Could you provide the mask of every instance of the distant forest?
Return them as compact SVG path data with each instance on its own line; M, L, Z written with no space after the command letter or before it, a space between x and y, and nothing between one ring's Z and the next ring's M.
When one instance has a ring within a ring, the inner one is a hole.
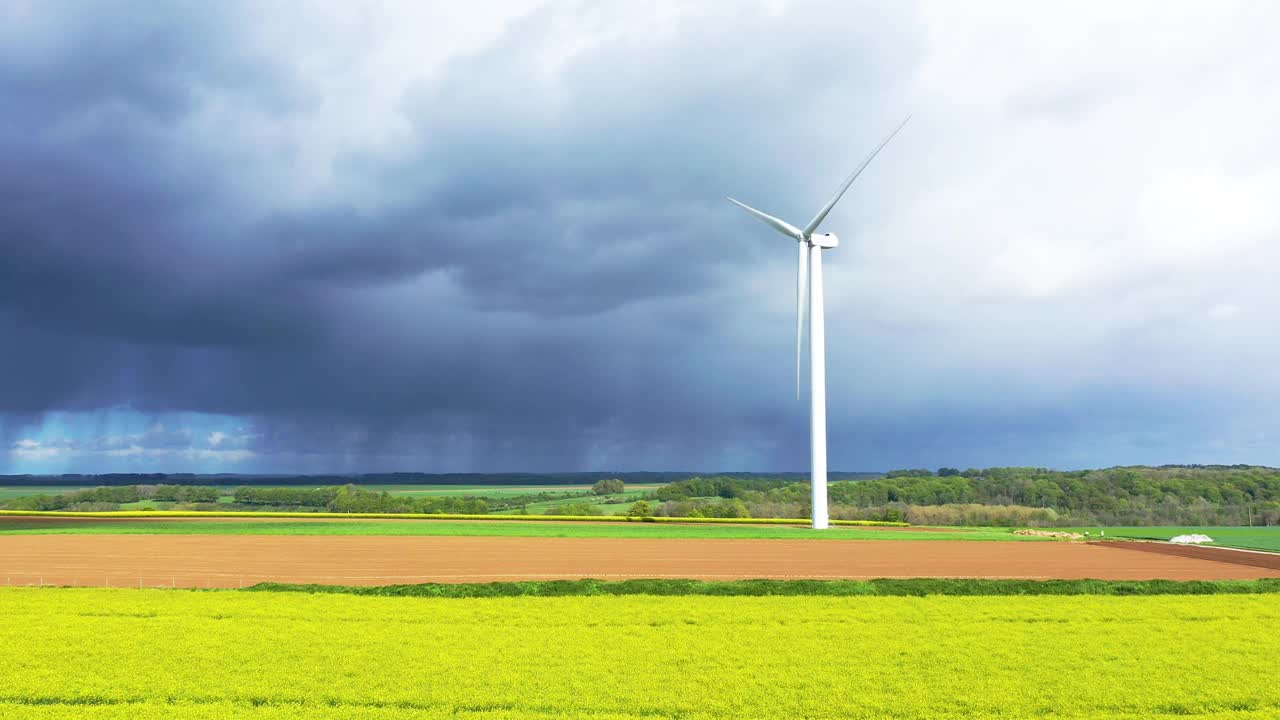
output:
M99 487L60 495L34 495L0 503L11 509L107 509L142 500L164 502L192 509L274 508L363 512L485 513L500 511L526 512L526 506L558 503L544 510L550 514L598 514L608 510L584 501L589 483L618 486L597 492L615 493L627 484L660 484L621 511L656 516L805 518L810 514L809 484L804 474L738 473L709 477L671 473L478 474L436 475L405 473L346 476L278 476L135 474L0 477L0 485L35 486L71 485ZM1021 526L1207 525L1280 525L1280 469L1244 465L1222 466L1167 465L1067 471L1028 467L972 469L907 469L881 473L833 473L829 492L832 518L901 521L924 525ZM440 484L480 486L463 497L416 498L361 488L360 485ZM486 495L485 485L565 486L564 490L530 489L529 493ZM236 486L232 505L218 502L221 491L211 485ZM273 490L262 485L290 487Z
M629 484L646 484L669 483L696 477L700 473L686 472L588 472L566 473L397 473L292 475L288 474L203 474L181 473L128 473L37 475L0 475L0 486L43 486L56 485L71 486L194 485L265 485L269 486L374 485L590 485L601 479L618 478ZM808 473L756 473L744 472L727 474L739 478L763 478L805 480ZM869 472L833 472L828 475L833 480L878 478L884 474Z
M1270 467L1169 465L1158 467L1120 467L1098 470L1063 471L1026 467L1014 467L960 470L955 468L896 470L874 479L829 484L829 496L833 518L893 520L925 525L1026 526L1163 525L1280 525L1280 470ZM761 517L806 517L809 511L808 482L772 483L765 481L723 477L694 479L670 484L656 491L660 514L685 515L699 511L700 497L714 495L722 500L710 509L713 513L742 512Z

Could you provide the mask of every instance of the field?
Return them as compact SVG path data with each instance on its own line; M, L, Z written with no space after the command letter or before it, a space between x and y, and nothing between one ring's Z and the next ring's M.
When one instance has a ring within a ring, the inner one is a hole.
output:
M1215 539L1214 545L1280 552L1280 526L1264 527L1114 527L1102 528L1107 536L1140 539L1165 540L1181 534L1202 533ZM1075 528L1076 533L1088 531L1096 536L1100 528Z
M1280 566L1262 567L1217 559L1132 551L1115 547L1124 543L912 541L908 540L850 540L835 542L769 539L534 538L394 536L142 535L44 535L11 535L0 538L0 579L3 583L107 586L240 587L264 581L353 585L591 578L812 579L933 577L1144 580L1149 579L1207 580L1280 577ZM1202 548L1193 550L1230 554L1241 551Z
M1094 578L1123 580L1280 577L1280 555L1264 559L1231 550L1140 546L1168 552L1134 552L1123 542L1089 544L1015 535L1008 529L881 527L836 527L820 533L798 525L685 524L495 520L430 520L161 517L157 518L4 516L0 518L0 574L5 585L52 584L103 586L239 587L263 582L377 585L422 582L468 582L560 578L883 578L912 577Z
M839 525L826 532L814 532L799 523L778 525L767 524L651 523L415 519L397 520L352 518L348 519L206 518L85 518L0 515L0 535L55 534L310 535L410 535L433 536L716 539L786 539L822 541L860 539L930 540L949 539L957 540L1043 542L1042 538L1013 535L1009 529L859 527Z
M5 500L39 494L60 494L87 489L87 486L51 485L49 486L0 486L0 500Z
M509 497L546 492L559 493L590 493L591 485L431 485L361 484L360 488L377 491L386 491L393 494L420 497L464 496ZM651 491L661 485L628 485L628 490L641 491Z
M1151 543L1082 543L1018 536L1003 528L836 527L820 534L800 525L698 524L497 520L4 516L0 518L0 584L82 587L0 587L0 641L23 651L0 653L0 716L7 720L128 719L398 720L416 718L653 720L755 718L1146 718L1172 715L1217 720L1258 720L1280 716L1280 687L1269 681L1280 617L1280 557L1220 548L1179 548ZM1213 535L1232 542L1267 542L1268 529ZM1249 566L1230 556L1277 559ZM1136 552L1133 545L1176 553Z
M526 514L542 514L568 502L584 502L598 507L603 514L624 514L629 510L633 503L640 500L658 486L628 486L627 490L622 493L600 496L589 494L579 498L567 499L529 503L526 507ZM500 511L505 514L512 514L517 511Z
M484 520L396 520L349 518L338 519L217 518L85 518L0 515L0 536L11 534L170 534L317 535L409 535L444 536L630 538L689 538L834 540L867 539L960 540L1042 542L1042 537L1014 535L1011 528L915 527L833 527L829 532L814 532L798 521L793 525L677 524L634 524L500 521ZM1274 527L1123 527L1103 528L1109 538L1164 539L1189 532L1202 532L1214 537L1218 546L1280 551L1280 526ZM1068 528L1076 532L1090 531L1096 537L1100 528Z
M0 643L24 651L0 654L0 716L16 720L74 718L148 720L154 718L382 719L468 717L502 720L521 718L873 718L1053 717L1066 719L1180 717L1259 720L1280 715L1280 687L1267 679L1274 671L1274 639L1280 631L1280 607L1274 596L825 598L821 597L592 597L447 600L274 593L53 589L0 589Z

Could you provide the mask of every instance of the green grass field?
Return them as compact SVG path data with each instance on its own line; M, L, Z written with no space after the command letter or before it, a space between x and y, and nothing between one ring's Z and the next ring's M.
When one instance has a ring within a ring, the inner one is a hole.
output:
M0 486L0 500L6 500L40 494L56 495L81 490L87 489L87 486L60 486Z
M1198 533L1208 535L1215 540L1214 545L1280 552L1280 526L1266 527L1180 527L1158 526L1156 527L1114 527L1102 528L1108 537L1161 540L1166 540L1177 535ZM1097 536L1100 528L1072 528L1076 532L1090 532L1093 536Z
M479 497L507 498L544 492L581 494L590 492L591 485L516 485L512 486L498 485L393 485L359 485L364 489L389 492L393 494L420 497L468 496Z
M646 489L629 489L624 492L606 496L587 495L582 497L530 503L525 508L526 514L543 514L559 506L574 502L583 502L598 507L603 514L611 515L624 514L629 510L632 504L640 499L652 490ZM513 514L517 511L503 511L498 514ZM624 502L607 502L607 500L617 500L619 498Z
M1268 595L1121 597L599 597L443 599L285 593L50 589L0 589L0 643L19 650L0 653L0 717L16 720L78 718L109 720L258 718L276 720L455 718L727 719L732 718L1027 718L1139 720L1158 716L1251 720L1280 716L1280 686L1269 680L1275 669L1274 638L1280 635L1280 606Z
M868 527L836 527L821 533L798 525L711 525L689 524L561 522L500 520L303 520L295 521L240 519L152 519L103 521L47 518L32 516L9 516L0 518L0 535L13 534L223 534L246 535L402 535L522 537L760 539L776 538L826 540L871 539L914 540L1004 540L1040 541L1044 539L1015 536L1007 529L950 529L946 532Z

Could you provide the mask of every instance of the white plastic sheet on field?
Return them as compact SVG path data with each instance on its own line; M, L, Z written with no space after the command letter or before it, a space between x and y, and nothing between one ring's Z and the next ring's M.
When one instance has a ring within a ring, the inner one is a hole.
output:
M1185 534L1172 537L1169 542L1181 544L1192 544L1209 543L1214 542L1212 538L1203 534Z

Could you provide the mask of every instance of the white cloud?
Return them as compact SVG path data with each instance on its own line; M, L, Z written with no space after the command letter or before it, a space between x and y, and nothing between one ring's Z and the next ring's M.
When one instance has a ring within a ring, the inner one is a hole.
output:
M21 440L10 451L10 455L17 460L30 461L45 461L68 457L75 454L72 448L56 446L45 446L36 441L28 440Z
M1156 262L1179 263L1195 263L1212 258L1239 254L1253 244L1280 236L1280 167L1246 176L1229 175L1213 168L1196 169L1177 169L1152 177L1149 186L1142 192L1135 209L1134 238L1139 260L1146 258Z
M1005 248L990 259L986 275L980 279L985 288L1011 288L1029 296L1049 295L1075 283L1087 281L1091 273L1097 270L1091 253L1077 245L1057 242L1053 238L1037 233L1021 233L1009 240Z
M404 94L412 87L439 75L451 59L490 44L501 35L508 23L541 5L535 0L493 0L480 5L461 3L405 3L392 0L370 0L341 4L308 0L300 5L253 4L241 27L251 33L247 40L253 51L272 58L304 80L309 97L290 113L269 112L252 98L232 95L208 99L201 113L189 121L186 131L215 147L250 149L241 160L254 166L254 173L246 173L245 200L265 209L337 198L356 205L377 204L378 190L361 186L359 173L343 173L343 159L358 153L394 153L412 138L412 128L402 109Z
M9 452L10 457L18 460L39 461L64 460L78 456L81 451L79 444L73 440L61 437L52 437L41 440L30 438L22 438L12 443Z
M204 443L193 442L193 434L188 428L168 429L163 423L156 423L144 432L83 437L78 439L55 437L43 440L23 438L13 442L8 453L13 463L31 463L41 467L53 467L73 462L97 471L113 462L140 463L139 467L149 470L159 467L170 468L180 462L220 465L242 463L256 458L259 454L249 446L257 437L245 427L230 431L215 431L208 434Z
M1272 26L1280 10L1258 3L1074 3L1069 6L997 2L963 6L946 2L924 2L918 7L927 38L912 95L917 119L861 182L860 191L882 197L885 205L871 209L844 207L831 216L841 224L877 222L849 245L858 262L836 262L834 285L848 286L847 302L889 317L917 317L943 333L984 341L990 329L1020 326L1033 313L1054 340L1094 355L1109 338L1096 330L1189 314L1209 296L1222 297L1243 281L1280 300L1266 269L1280 262L1280 146L1270 123L1280 112L1280 51L1262 28ZM1053 305L1027 303L1053 296Z
M1213 306L1206 313L1211 319L1227 319L1235 316L1239 314L1241 310L1239 306L1228 303L1221 303Z

